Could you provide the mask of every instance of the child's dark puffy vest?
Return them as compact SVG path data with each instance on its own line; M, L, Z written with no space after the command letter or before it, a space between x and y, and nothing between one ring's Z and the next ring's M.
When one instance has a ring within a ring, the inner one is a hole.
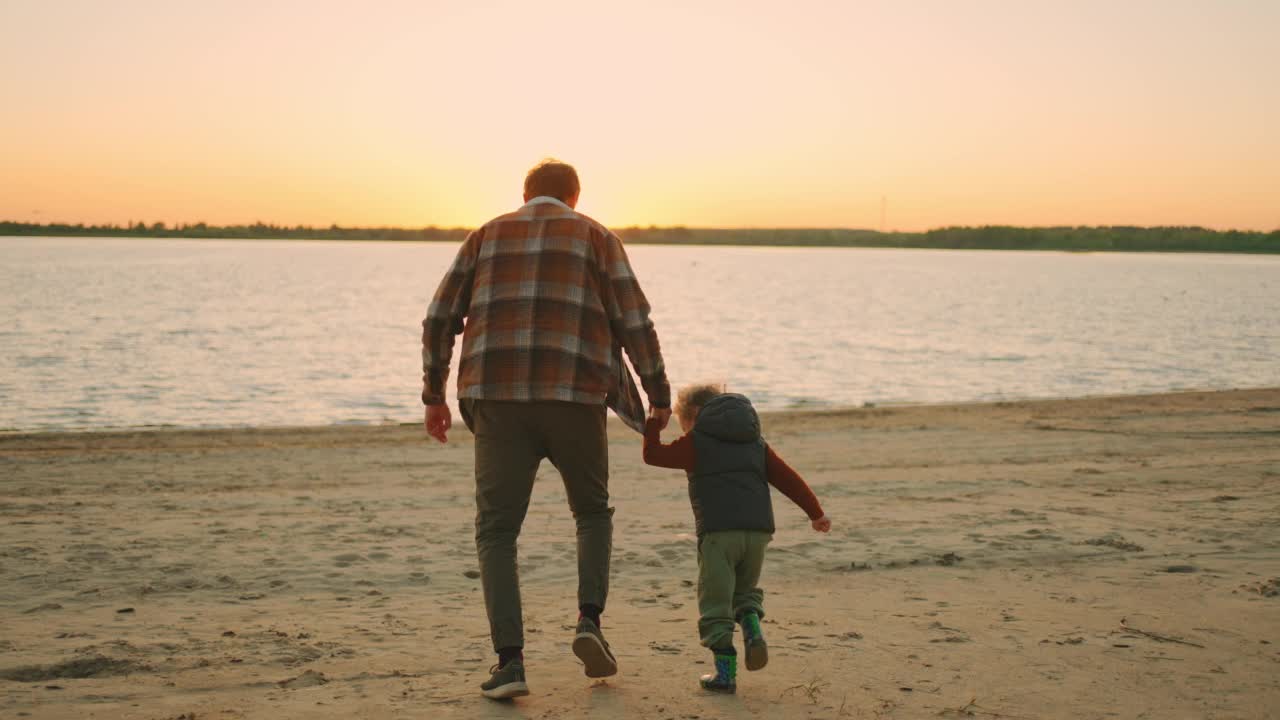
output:
M730 530L758 530L772 533L775 529L766 466L766 445L761 437L759 417L747 397L729 393L717 396L703 406L696 420L692 433L696 456L695 470L689 473L689 493L699 538L707 532Z

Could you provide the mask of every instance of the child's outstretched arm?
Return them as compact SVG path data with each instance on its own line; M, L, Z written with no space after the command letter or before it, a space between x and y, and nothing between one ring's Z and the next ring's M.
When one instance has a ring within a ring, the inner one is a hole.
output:
M829 532L832 523L826 516L817 498L805 481L784 461L775 453L772 447L767 447L766 466L768 482L776 488L804 510L810 519L814 531Z
M643 445L643 459L645 463L652 466L691 471L695 469L696 456L692 438L686 434L669 444L662 444L660 437L662 427L659 419L651 418L646 421Z

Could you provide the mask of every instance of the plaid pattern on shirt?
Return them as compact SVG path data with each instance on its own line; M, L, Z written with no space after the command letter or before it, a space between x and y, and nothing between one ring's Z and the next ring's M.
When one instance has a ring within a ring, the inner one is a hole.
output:
M631 428L643 433L645 408L620 352L624 347L653 407L670 407L670 390L649 306L618 237L595 221L551 198L536 198L516 211L494 219L468 236L434 296L423 324L424 404L442 403L456 334L464 334L458 372L458 398L518 401L563 401L609 405Z

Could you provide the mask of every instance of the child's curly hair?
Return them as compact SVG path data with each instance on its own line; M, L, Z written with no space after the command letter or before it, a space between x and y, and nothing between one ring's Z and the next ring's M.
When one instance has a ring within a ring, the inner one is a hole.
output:
M678 394L675 410L677 417L687 424L692 425L702 407L713 398L726 392L726 386L721 383L705 383L688 386L680 390Z

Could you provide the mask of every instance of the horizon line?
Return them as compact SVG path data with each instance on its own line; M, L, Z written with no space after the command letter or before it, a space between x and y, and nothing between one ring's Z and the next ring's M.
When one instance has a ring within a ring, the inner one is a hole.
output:
M1246 233L1269 234L1280 233L1280 224L1270 230L1233 227L1222 229L1202 225L1186 224L1147 225L1135 224L1062 224L1026 225L999 223L939 225L922 230L879 229L847 226L819 226L755 225L751 226L695 225L675 224L671 225L639 224L613 225L602 223L608 228L618 230L663 231L677 230L700 231L838 231L868 233L881 235L906 234L924 234L944 230L1001 228L1039 230L1070 229L1127 229L1150 230L1168 229L1195 230L1219 233ZM125 224L51 221L53 222L33 222L0 218L0 226L7 225L50 228L59 226L71 228L158 231L179 231L191 229L244 228L270 228L290 230L308 230L417 231L430 230L452 232L475 230L483 225L348 225L333 223L326 225L304 224L285 224L258 220L248 223L209 223L204 221L170 224L164 221L148 222L130 220Z

